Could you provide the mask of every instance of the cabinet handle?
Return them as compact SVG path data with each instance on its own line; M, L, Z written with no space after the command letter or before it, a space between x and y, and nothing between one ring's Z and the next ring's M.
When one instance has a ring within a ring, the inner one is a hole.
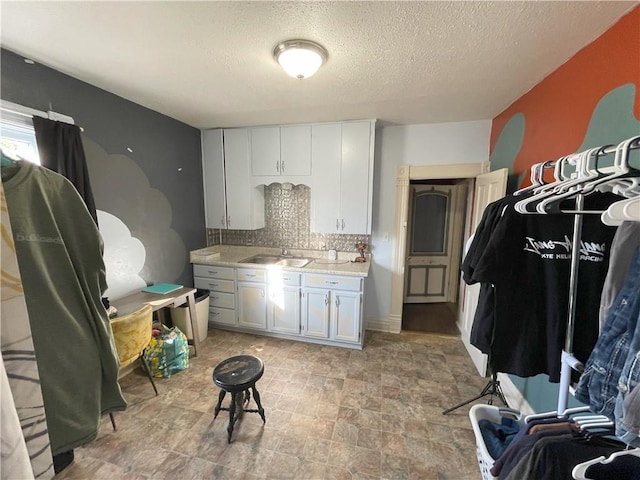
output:
M221 217L221 224L224 228L225 224L225 218L223 214Z
M336 219L336 230L339 230L339 219Z
M219 297L217 296L213 296L211 297L213 301L214 299L214 301L219 299Z
M261 291L261 295L264 299L265 295L265 291L263 288Z
M326 284L332 285L336 285L340 282L336 281L325 281Z
M342 220L342 230L344 230L345 224L345 222L343 218Z
M276 163L276 169L279 174L280 172L280 163L278 160Z
M256 277L256 274L245 274L245 276L251 278Z
M212 288L216 288L220 285L219 284L209 283L209 286Z
M215 316L216 316L220 315L220 312L214 311L210 313Z
M217 275L218 273L218 271L214 271L208 270L207 272L212 275Z
M329 303L329 301L328 294L325 294L325 305L328 305Z
M284 161L281 161L281 173L283 173L284 175L285 171L285 165Z
M336 296L335 303L335 304L337 308L340 304L339 297Z
M230 216L227 216L227 227L229 228L231 223L230 218Z

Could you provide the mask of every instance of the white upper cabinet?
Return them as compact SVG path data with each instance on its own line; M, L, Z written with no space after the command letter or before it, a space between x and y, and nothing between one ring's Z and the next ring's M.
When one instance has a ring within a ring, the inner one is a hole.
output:
M311 125L295 125L293 126L284 126L280 128L281 166L281 174L288 176L311 176Z
M260 127L250 129L251 141L251 174L255 176L265 176L280 175L281 169L280 146L280 127Z
M223 131L219 130L207 130L202 132L203 164L205 202L206 228L227 228L226 217L225 181L224 168Z
M340 173L341 177L340 186L340 229L338 233L351 234L371 234L371 209L373 165L373 150L371 142L372 132L372 126L370 122L351 122L342 124L342 142L341 149L342 155Z
M311 176L311 125L294 125L278 127L255 127L250 129L251 141L251 174L255 177L263 177L267 176L282 177ZM280 182L285 179L276 179Z
M224 146L226 198L226 208L227 216L226 228L231 229L255 230L264 227L264 197L262 189L252 187L250 181L250 162L249 129L224 129Z
M340 197L340 174L342 125L339 123L314 125L312 129L312 152L313 174L311 189L311 231L321 233L336 233L339 225Z
M312 160L313 176L311 192L311 230L316 233L371 234L371 218L373 178L373 157L374 121L359 121L314 125L312 129Z

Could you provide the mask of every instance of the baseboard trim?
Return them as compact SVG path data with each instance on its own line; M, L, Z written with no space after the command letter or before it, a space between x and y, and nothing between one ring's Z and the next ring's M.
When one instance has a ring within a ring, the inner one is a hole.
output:
M531 406L513 383L507 374L502 373L498 373L498 379L500 383L500 386L510 408L518 410L525 415L536 413Z
M368 318L366 321L366 330L376 331L381 332L389 332L389 325L387 320L378 318Z
M403 316L399 315L390 314L388 320L388 324L389 332L398 334L401 333L402 329L402 317Z

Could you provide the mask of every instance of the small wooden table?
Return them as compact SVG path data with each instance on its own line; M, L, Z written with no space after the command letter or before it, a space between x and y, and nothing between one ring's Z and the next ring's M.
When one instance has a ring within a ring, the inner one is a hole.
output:
M118 316L126 315L134 312L141 308L144 304L148 304L152 306L153 312L165 307L178 307L187 304L189 312L189 317L193 335L193 340L189 342L193 346L194 356L197 356L199 340L199 335L195 304L195 288L185 287L167 294L160 294L145 292L141 291L113 301L110 303L118 310Z

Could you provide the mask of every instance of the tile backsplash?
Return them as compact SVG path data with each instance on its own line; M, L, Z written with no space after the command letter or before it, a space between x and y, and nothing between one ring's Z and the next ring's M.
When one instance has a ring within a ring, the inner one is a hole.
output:
M256 230L233 230L207 229L207 246L220 244L229 245L246 245L295 249L325 250L332 249L345 252L356 252L356 243L363 242L370 246L370 235L322 234L310 232L311 202L311 190L308 186L274 183L264 187L265 203L265 228Z

